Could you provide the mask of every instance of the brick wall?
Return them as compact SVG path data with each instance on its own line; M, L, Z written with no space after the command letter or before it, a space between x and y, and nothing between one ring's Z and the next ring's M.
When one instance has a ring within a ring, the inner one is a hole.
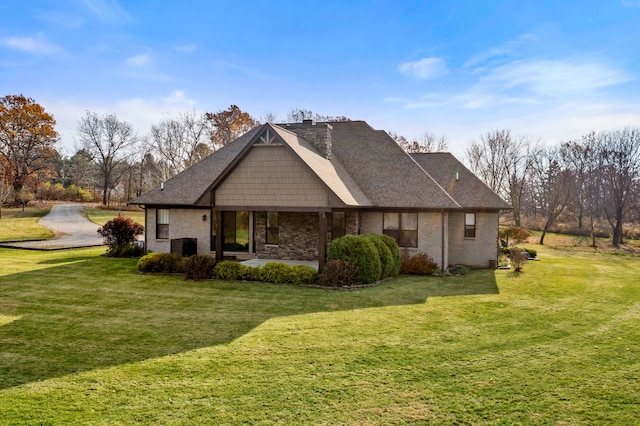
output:
M437 212L420 212L418 215L418 247L409 249L410 253L420 251L425 253L429 256L442 268L442 252L441 248L442 236L442 220L441 213ZM361 233L383 233L383 212L362 212L360 216L360 223ZM447 251L447 245L445 239L445 255L444 264L448 264ZM445 215L445 236L447 229L448 223Z
M160 252L170 252L170 240L178 238L197 238L197 248L198 254L210 253L210 211L207 209L170 209L169 214L169 239L156 239L156 209L150 207L147 211L147 222L146 243L147 251ZM206 220L201 219L206 214Z
M266 212L255 212L255 232L256 256L259 258L309 260L318 260L319 217L318 213L279 212L278 216L279 232L279 245L268 245L265 243L266 239Z
M449 213L450 230L449 235L449 264L463 264L469 266L484 267L488 267L490 260L497 260L498 217L498 213L476 213L476 238L464 238L464 213Z

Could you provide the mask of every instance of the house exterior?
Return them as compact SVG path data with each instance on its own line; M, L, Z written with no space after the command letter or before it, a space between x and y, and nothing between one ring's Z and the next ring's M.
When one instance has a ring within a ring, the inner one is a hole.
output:
M334 122L328 123L306 120L302 123L275 125L265 124L253 129L195 165L132 201L145 208L145 238L147 251L169 252L179 250L182 242L189 242L197 254L211 254L220 260L228 256L243 259L253 258L318 260L320 269L324 266L327 245L332 239L348 234L383 233L394 237L402 249L425 252L442 268L454 263L487 268L497 260L498 230L498 213L509 206L449 153L409 154L402 150L386 132L374 129L362 121Z

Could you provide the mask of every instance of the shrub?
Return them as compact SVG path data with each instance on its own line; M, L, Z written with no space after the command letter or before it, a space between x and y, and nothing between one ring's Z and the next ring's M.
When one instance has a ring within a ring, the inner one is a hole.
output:
M438 264L425 253L421 252L417 252L412 255L407 248L402 252L401 261L400 273L404 274L427 275L432 275L438 268Z
M382 239L380 234L366 234L364 237L371 241L376 248L380 260L381 268L381 278L386 278L392 276L394 265L394 260L392 256L392 252Z
M331 287L349 287L358 284L360 280L358 267L349 262L341 260L332 260L327 262L323 271L318 277L318 284L322 286Z
M513 263L514 269L517 272L523 271L522 270L523 265L526 261L526 259L523 255L523 250L519 248L515 247L512 247L510 255L512 265Z
M537 257L537 251L535 249L527 248L523 248L522 250L526 252L533 258Z
M305 265L295 265L290 267L291 271L290 275L292 284L300 285L303 284L314 284L318 282L318 274L317 270L313 267Z
M218 263L217 263L213 269L213 278L225 280L241 280L253 278L250 271L252 268L237 262L231 261L223 261Z
M464 275L469 274L470 270L467 266L463 265L456 265L450 268L449 267L449 272L454 275Z
M104 242L109 248L109 252L120 252L122 247L134 243L136 236L141 235L144 231L144 227L129 217L118 216L109 221L102 227L98 229L97 233L104 238Z
M114 249L107 252L107 256L112 257L126 258L129 257L139 257L143 255L143 248L134 244L127 244L123 246L115 247Z
M400 250L398 245L394 238L383 234L379 234L381 240L389 249L391 253L392 257L392 261L391 276L395 276L399 275L400 271Z
M183 257L177 254L167 253L149 253L141 258L138 262L138 270L142 272L163 273L183 273L182 267Z
M499 228L499 237L505 241L508 246L509 239L516 241L525 241L528 237L532 235L530 231L526 229L513 226L507 226Z
M211 279L213 276L213 270L216 264L215 258L207 255L195 255L185 258L182 263L183 274L184 280L200 280Z
M353 263L359 269L359 283L371 283L380 280L382 273L382 267L376 246L368 239L364 236L360 235L346 235L332 241L327 251L327 260L342 260Z
M275 283L288 283L292 282L291 273L291 267L285 264L276 262L267 262L261 269L260 274L260 281Z

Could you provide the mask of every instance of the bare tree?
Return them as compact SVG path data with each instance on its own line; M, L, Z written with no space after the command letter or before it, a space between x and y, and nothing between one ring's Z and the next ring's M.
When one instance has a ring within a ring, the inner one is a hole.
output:
M539 244L544 246L544 238L560 215L568 205L571 194L571 176L570 171L565 168L562 162L562 157L559 150L554 147L538 150L537 155L533 156L532 177L532 184L537 194L538 208L545 221Z
M466 150L466 158L471 170L479 177L495 192L503 198L509 201L513 208L512 212L514 221L516 226L521 227L521 213L523 197L535 153L539 150L538 142L526 137L520 137L516 138L512 136L510 130L496 130L482 135L479 141L474 141Z
M194 112L180 114L177 118L166 119L157 125L153 125L146 141L158 158L161 165L162 177L165 180L191 166L212 152L211 148L207 144L210 138L208 120L204 115L199 115ZM147 153L143 152L142 158Z
M407 153L418 153L441 152L447 151L448 145L446 136L437 136L429 131L425 133L419 138L408 140L405 137L394 132L387 132Z
M345 116L339 116L323 115L319 114L307 109L294 107L296 108L292 108L288 114L287 118L289 122L301 122L304 120L314 120L318 122L340 122L351 121L351 119Z
M10 198L13 193L13 187L10 182L10 177L5 168L0 168L0 219L2 219L2 208L4 204L8 202Z
M625 128L618 130L604 131L596 135L596 145L600 160L600 171L602 180L604 197L603 208L605 216L613 231L612 244L616 247L623 243L623 236L622 229L627 211L630 207L631 199L636 190L640 176L640 129L634 128Z
M78 125L78 135L84 149L98 165L100 171L102 183L103 204L107 205L109 201L109 192L116 182L116 174L134 153L133 149L138 140L130 123L118 119L115 114L100 115L87 111L85 116L80 119Z

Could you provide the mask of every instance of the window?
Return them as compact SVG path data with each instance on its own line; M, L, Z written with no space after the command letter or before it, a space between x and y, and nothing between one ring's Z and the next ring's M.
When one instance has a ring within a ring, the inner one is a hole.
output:
M266 237L266 244L275 245L279 245L279 221L278 212L267 212Z
M333 212L331 216L331 240L336 239L342 237L346 234L346 212Z
M169 239L169 209L156 209L156 239Z
M467 238L475 238L476 234L476 214L474 213L465 213L465 220L464 237Z
M383 224L383 233L395 239L400 247L418 247L418 217L417 213L408 213L388 212L384 213Z
M222 214L223 240L223 250L228 251L233 251L248 252L249 244L249 211L224 211Z

